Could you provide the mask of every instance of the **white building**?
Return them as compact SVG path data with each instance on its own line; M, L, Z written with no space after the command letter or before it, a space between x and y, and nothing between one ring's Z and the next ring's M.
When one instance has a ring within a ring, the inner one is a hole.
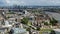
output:
M27 34L27 31L25 29L19 28L13 28L13 32L14 30L13 34Z

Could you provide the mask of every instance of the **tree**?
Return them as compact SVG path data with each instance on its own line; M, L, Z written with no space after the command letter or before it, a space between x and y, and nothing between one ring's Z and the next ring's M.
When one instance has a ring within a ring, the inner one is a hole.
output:
M56 34L54 30L52 30L50 34Z
M5 23L3 19L1 24L4 25L5 25Z
M21 23L26 24L28 24L28 17L27 19L26 17L22 19L21 22Z
M52 18L52 21L50 18L50 24L52 25L56 25L57 22L58 24L58 21L56 19Z
M37 27L37 30L40 31L40 27Z
M48 22L44 22L44 25L48 25Z
M30 34L31 34L31 28L26 28L26 29L29 33Z
M26 28L27 32L28 31L32 30L30 28Z
M13 34L14 32L14 30L12 28L9 33L9 34Z
M56 19L52 18L54 22L54 23L58 23L58 21Z
M17 22L17 19L14 20Z

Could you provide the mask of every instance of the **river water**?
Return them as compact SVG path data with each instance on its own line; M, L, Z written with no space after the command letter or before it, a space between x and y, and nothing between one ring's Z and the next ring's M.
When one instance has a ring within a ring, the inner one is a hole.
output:
M51 12L45 11L45 13L53 17L60 22L60 14L55 12Z

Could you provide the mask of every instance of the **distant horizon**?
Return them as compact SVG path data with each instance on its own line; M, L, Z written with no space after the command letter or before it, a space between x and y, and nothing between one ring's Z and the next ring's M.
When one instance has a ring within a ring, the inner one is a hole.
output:
M38 5L11 5L14 6L40 6ZM56 6L46 6L42 5L41 7L54 7ZM1 7L9 7L7 6L0 6ZM60 7L60 6L57 6L55 7Z

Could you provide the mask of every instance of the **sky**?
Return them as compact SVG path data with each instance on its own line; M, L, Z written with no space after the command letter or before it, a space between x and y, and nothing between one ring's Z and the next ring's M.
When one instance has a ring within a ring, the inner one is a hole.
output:
M44 6L60 6L60 0L0 0L0 6L6 6L19 5L29 5L27 6L31 5Z

